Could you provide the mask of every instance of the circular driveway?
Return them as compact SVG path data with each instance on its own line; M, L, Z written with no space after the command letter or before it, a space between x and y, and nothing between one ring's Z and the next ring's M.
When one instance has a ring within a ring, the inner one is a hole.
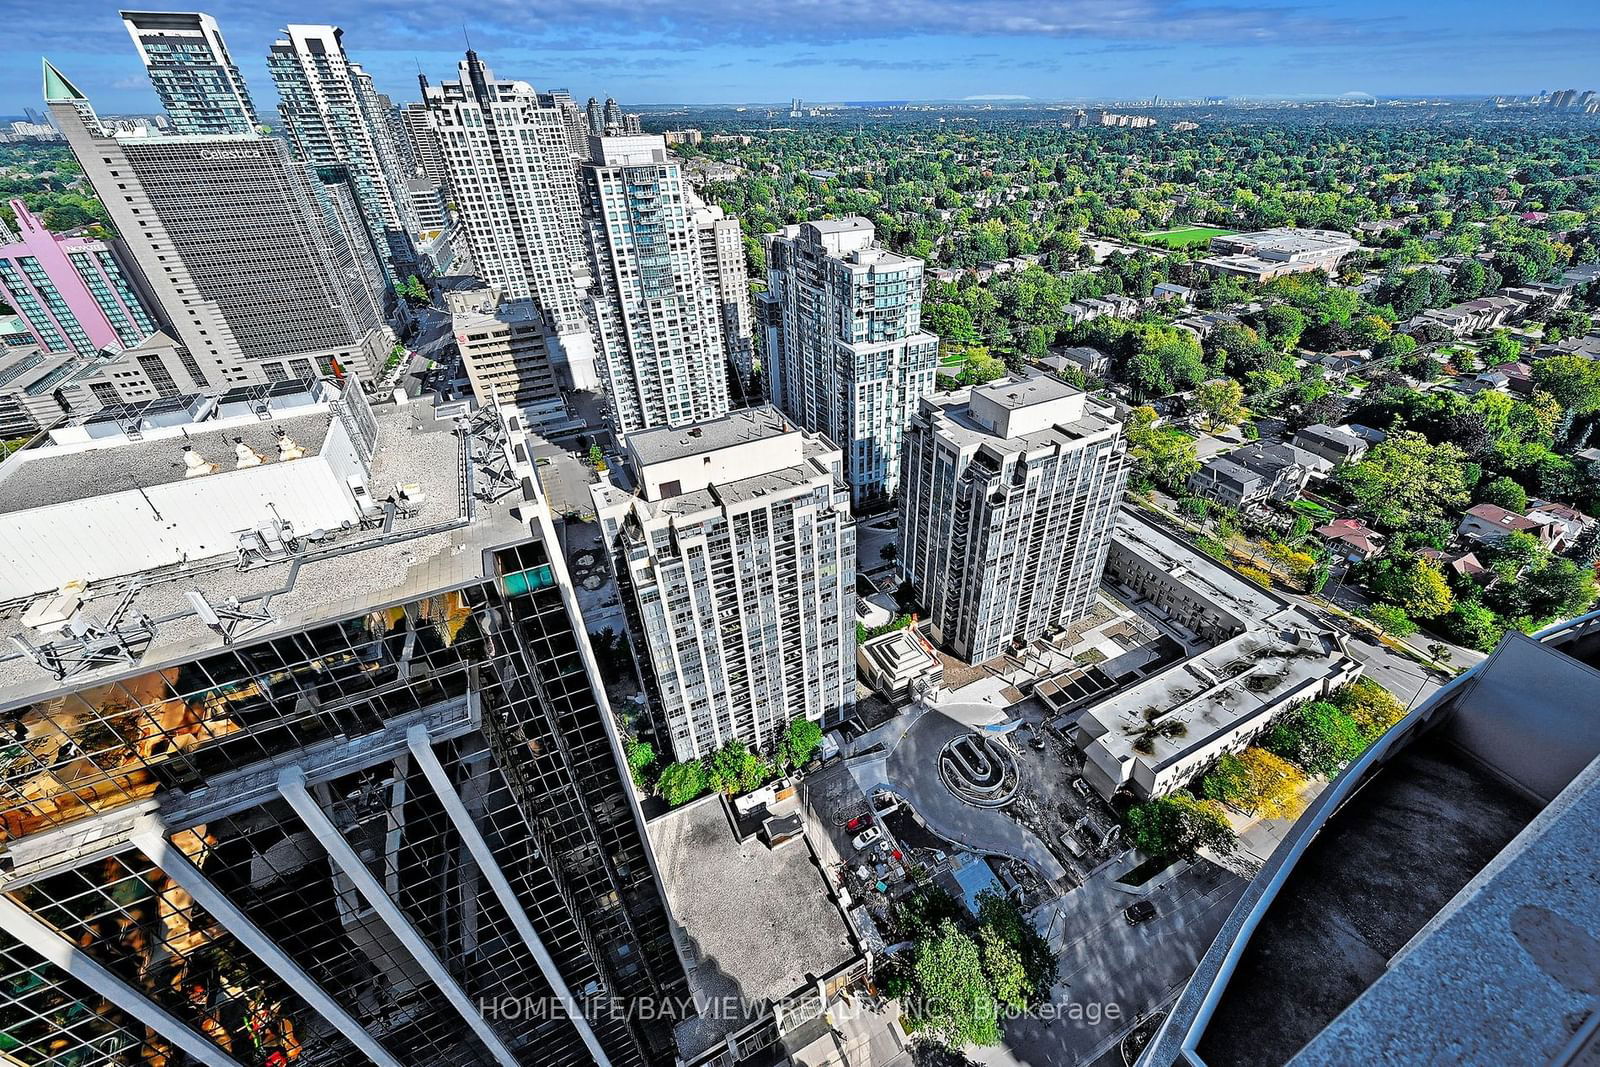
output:
M953 795L939 778L938 761L947 743L964 734L976 733L972 728L947 716L936 707L922 710L885 759L884 772L888 787L905 798L933 832L970 851L1000 855L1028 862L1050 883L1064 877L1067 872L1036 835L1001 811L970 806Z

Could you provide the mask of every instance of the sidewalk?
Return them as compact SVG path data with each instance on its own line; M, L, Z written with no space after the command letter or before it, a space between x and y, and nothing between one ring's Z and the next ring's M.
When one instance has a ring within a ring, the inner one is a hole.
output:
M1265 863L1294 825L1301 814L1329 784L1327 779L1317 778L1303 781L1298 791L1299 804L1295 812L1288 817L1270 818L1246 815L1225 806L1224 811L1229 824L1239 839L1239 851L1257 863Z

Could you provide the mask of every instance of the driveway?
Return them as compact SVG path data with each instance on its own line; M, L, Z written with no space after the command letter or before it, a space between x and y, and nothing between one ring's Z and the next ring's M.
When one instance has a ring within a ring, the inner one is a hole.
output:
M938 755L950 739L974 731L934 709L922 710L883 760L884 785L905 798L932 831L962 847L975 852L1000 855L1029 862L1047 882L1054 883L1068 873L1040 839L1002 811L972 807L957 799L942 783L937 768Z
M870 520L859 520L856 529L856 558L858 571L874 571L885 565L881 553L884 546L898 543L898 528L884 528L889 520L889 516L879 516Z

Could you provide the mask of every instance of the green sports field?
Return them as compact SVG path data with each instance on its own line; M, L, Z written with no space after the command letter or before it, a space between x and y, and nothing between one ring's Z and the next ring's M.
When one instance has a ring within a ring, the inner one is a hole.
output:
M1190 227L1172 230L1149 232L1141 235L1142 240L1149 243L1163 244L1174 247L1186 247L1197 244L1207 243L1212 237L1226 235L1238 232L1230 229L1213 227Z

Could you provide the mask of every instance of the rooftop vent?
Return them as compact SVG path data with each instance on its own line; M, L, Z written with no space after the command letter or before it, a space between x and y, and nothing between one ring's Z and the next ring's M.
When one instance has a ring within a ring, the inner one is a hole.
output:
M306 451L286 432L280 429L277 433L277 444L280 462L285 462L303 457Z
M242 438L236 437L234 446L235 456L235 468L240 469L258 466L263 463L263 457L243 442Z
M184 475L185 479L200 477L214 473L218 470L218 464L208 462L190 446L185 445L183 449L183 460L186 469Z

